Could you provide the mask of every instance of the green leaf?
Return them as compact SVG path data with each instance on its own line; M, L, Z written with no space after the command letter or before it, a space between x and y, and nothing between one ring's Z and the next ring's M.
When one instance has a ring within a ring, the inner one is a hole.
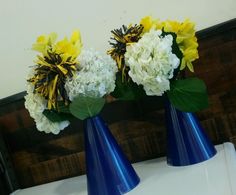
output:
M171 103L178 109L185 112L195 112L204 109L208 107L208 98L207 93L206 86L203 81L197 78L186 78L188 79L180 80L176 80L171 82L171 86L170 91L167 92L168 97Z
M73 116L72 115L68 113L64 113L58 112L54 110L45 110L43 111L43 115L44 115L52 122L61 122L67 120L72 120L73 118Z
M69 113L70 113L69 106L70 105L64 105L66 104L62 101L59 101L57 104L57 108L58 112Z
M76 117L82 120L86 119L87 118L92 117L98 114L102 109L105 103L105 99L103 98L96 98L80 96L77 96L70 105L69 108L70 108L70 112Z
M120 100L132 100L139 99L145 96L145 91L144 91L142 86L139 86L131 80L128 82L122 82L122 77L121 73L117 73L116 78L116 85L115 90L110 94L114 97Z

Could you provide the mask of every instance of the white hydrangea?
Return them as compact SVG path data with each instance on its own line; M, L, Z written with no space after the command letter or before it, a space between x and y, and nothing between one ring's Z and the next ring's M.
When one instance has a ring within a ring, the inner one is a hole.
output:
M115 61L109 56L105 54L102 54L92 49L88 49L90 50L85 50L80 54L79 59L79 70L77 74L73 78L66 81L65 88L69 97L71 101L80 94L91 97L101 97L112 92L115 87L115 83L117 68Z
M38 94L37 93L33 93L33 85L28 83L27 86L27 94L25 97L25 106L28 110L30 114L30 115L34 120L36 122L36 126L39 131L43 131L47 133L50 133L57 134L62 130L68 126L70 124L69 121L55 122L51 122L47 117L43 115L43 111L46 109L46 105L47 103L45 99Z
M160 96L166 91L170 89L170 84L169 80L173 77L174 68L175 69L180 65L180 61L176 55L172 53L172 48L171 48L173 41L173 37L170 35L165 36L161 36L162 31L151 30L150 32L144 34L142 38L138 42L131 45L127 47L127 51L125 55L125 59L127 64L130 68L129 75L133 81L139 84L143 85L145 91L147 95L155 95Z

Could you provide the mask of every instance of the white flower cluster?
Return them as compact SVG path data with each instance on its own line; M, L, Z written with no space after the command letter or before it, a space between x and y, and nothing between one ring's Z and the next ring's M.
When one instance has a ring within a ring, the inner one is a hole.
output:
M85 96L94 97L101 97L113 91L115 87L115 81L117 69L115 62L111 57L107 55L103 55L100 53L92 49L88 49L90 50L85 50L80 54L79 59L79 70L73 78L66 81L65 88L70 99L72 102L74 98L80 94Z
M78 70L76 74L73 78L67 80L65 86L68 95L70 100L72 101L74 97L80 94L91 97L101 97L113 91L115 87L115 81L116 77L117 67L114 61L110 56L106 55L102 55L94 50L90 49L91 50L83 51L79 57L79 64ZM55 122L50 121L42 112L46 109L47 101L43 97L38 94L33 92L34 87L32 83L27 83L27 94L25 97L25 106L28 110L31 117L35 120L37 129L44 132L58 134L62 130L67 127L70 123L69 121ZM29 78L35 74L34 67L29 74Z
M47 103L45 99L38 94L37 93L33 93L33 85L29 83L28 82L27 90L27 94L25 97L25 106L28 110L30 114L31 117L35 120L37 129L40 131L43 131L47 133L52 133L57 134L62 130L68 126L70 124L69 121L55 122L51 122L47 117L43 115L43 111L46 109L46 105Z
M129 75L133 81L139 84L143 85L145 91L147 95L155 95L160 96L166 91L170 89L170 84L169 80L173 77L174 68L175 69L179 66L180 62L179 58L174 54L172 52L172 48L171 48L173 41L173 37L170 35L165 36L161 36L162 31L158 30L152 30L149 32L144 34L140 40L136 43L134 43L127 47L127 51L125 55L125 59L127 64L130 68Z

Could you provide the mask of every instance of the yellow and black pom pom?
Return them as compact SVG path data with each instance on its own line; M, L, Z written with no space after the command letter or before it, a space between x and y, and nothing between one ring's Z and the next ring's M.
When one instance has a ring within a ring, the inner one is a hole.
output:
M60 55L60 54L48 51L48 55L43 57L39 56L38 55L37 67L35 70L35 75L27 81L31 82L34 86L35 93L39 93L42 96L48 101L48 106L47 104L48 109L56 109L58 100L64 102L66 106L67 105L69 100L66 92L64 86L67 77L72 77L74 72L76 71L76 62L75 60L68 57L69 58L65 60L64 61Z
M127 45L131 44L138 41L141 37L142 32L143 30L143 26L141 25L128 26L123 25L120 29L116 29L112 31L111 32L113 36L114 37L111 37L112 42L109 42L112 47L107 53L116 61L118 68L118 69L122 74L122 81L124 82L129 80L128 73L129 69L126 65L124 56L126 52L126 49Z
M59 104L61 105L62 101L66 105L68 105L69 101L64 85L66 81L66 79L72 77L77 70L77 58L81 51L82 45L80 34L79 30L75 30L72 34L70 40L66 37L63 39L56 42L57 34L55 33L51 33L48 35L42 35L38 37L36 43L34 43L32 49L40 53L37 57L36 64L34 70L34 76L27 80L34 85L34 93L38 93L40 96L44 97L47 101L47 107L49 110L53 109L57 110Z

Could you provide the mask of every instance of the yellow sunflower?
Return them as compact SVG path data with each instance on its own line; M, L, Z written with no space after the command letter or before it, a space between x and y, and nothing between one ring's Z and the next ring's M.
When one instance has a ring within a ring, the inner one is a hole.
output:
M177 36L177 45L178 43L180 49L183 54L183 58L181 63L180 70L182 70L187 67L192 72L194 71L193 67L192 62L199 58L197 47L198 49L198 45L197 40L195 33L196 33L195 28L195 24L188 19L187 19L183 22L181 22L169 20L162 22L159 20L153 20L151 16L147 16L142 19L141 18L140 25L141 23L144 27L144 31L147 32L152 28L160 30L164 30L166 32L174 32Z

